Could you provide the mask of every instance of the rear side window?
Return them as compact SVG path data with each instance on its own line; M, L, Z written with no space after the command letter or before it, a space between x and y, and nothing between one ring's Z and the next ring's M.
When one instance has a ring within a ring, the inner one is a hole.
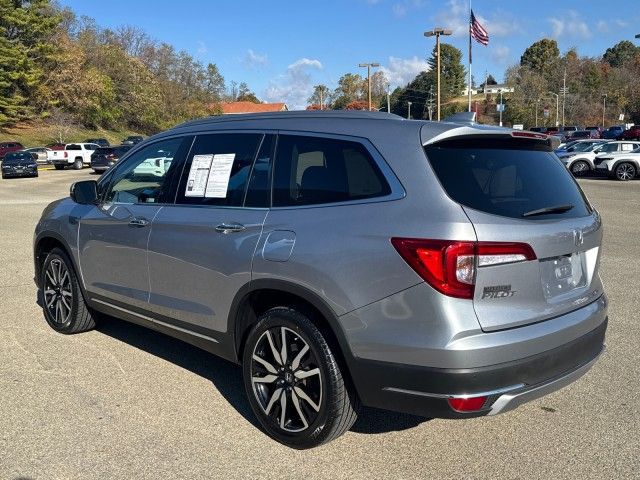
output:
M486 141L474 139L453 141L425 147L426 154L437 176L448 195L458 203L471 208L492 214L515 218L523 218L523 214L546 208L573 205L571 209L561 213L527 216L529 220L559 218L569 218L585 216L591 212L581 191L567 170L552 153L538 149L531 143L519 140L509 141Z
M184 168L178 191L177 203L184 204L222 206L242 206L253 161L263 135L255 133L222 133L197 136Z
M368 151L360 143L335 139L287 135L280 135L278 141L274 177L273 206L290 206L329 203L371 198L390 194L390 188Z
M82 149L81 145L77 144L71 144L66 146L66 150L82 150Z
M101 148L97 148L95 151L96 154L107 154L112 153L113 149L109 147L99 147Z

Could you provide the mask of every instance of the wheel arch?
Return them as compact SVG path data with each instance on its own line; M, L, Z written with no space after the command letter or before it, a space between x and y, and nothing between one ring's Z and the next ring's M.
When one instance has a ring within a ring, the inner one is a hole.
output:
M640 162L634 159L630 158L622 158L624 159L620 159L616 160L612 167L611 171L614 172L618 165L622 163L629 163L633 165L635 167L636 171L636 175L637 175L640 169Z
M39 234L34 243L35 282L39 287L39 282L41 274L41 268L49 252L55 248L60 248L65 252L71 261L71 262L77 276L79 272L75 259L69 246L62 236L55 232L51 231L46 231ZM80 282L81 286L82 288L82 282Z
M234 298L229 315L229 331L232 335L236 362L241 363L244 345L251 328L256 322L259 316L269 309L278 306L289 306L297 309L308 316L325 337L345 375L354 386L351 370L353 355L347 341L338 317L328 304L318 295L305 287L282 280L268 279L261 279L252 281L241 288Z

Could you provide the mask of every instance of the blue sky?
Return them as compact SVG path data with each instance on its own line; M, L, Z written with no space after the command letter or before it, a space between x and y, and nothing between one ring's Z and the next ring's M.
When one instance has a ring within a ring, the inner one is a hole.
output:
M154 38L185 50L203 63L216 62L227 81L246 81L263 101L286 101L291 108L303 108L314 84L323 83L333 88L341 75L348 72L366 74L366 69L358 69L357 63L373 61L381 63L393 87L405 84L424 68L434 41L423 37L423 31L439 26L453 29L454 35L446 40L463 50L466 59L468 40L468 0L327 0L315 2L300 0L242 0L230 1L182 0L178 2L166 0L61 0L62 5L71 7L77 14L93 17L103 27L115 27L126 24L139 26ZM473 12L489 32L490 42L488 47L473 43L473 73L479 84L487 70L500 81L506 67L518 62L523 50L535 41L545 37L557 39L562 52L576 46L580 55L599 56L610 46L623 39L634 40L635 33L640 33L640 11L631 9L632 0L613 2L591 0L573 1L541 0L525 1L473 0Z

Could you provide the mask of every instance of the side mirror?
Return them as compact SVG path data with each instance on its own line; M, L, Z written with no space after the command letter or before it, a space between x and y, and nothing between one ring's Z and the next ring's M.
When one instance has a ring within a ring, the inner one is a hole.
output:
M97 189L97 182L94 180L86 180L73 183L70 189L70 196L73 201L79 204L95 204L98 198Z

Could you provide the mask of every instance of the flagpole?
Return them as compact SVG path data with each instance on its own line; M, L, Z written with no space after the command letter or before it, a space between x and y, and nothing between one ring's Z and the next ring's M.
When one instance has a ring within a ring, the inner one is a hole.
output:
M471 25L471 0L469 0L469 46L468 69L468 111L471 112L471 100L472 96L471 94L472 80L471 82L472 75L471 71L472 57L472 48Z

